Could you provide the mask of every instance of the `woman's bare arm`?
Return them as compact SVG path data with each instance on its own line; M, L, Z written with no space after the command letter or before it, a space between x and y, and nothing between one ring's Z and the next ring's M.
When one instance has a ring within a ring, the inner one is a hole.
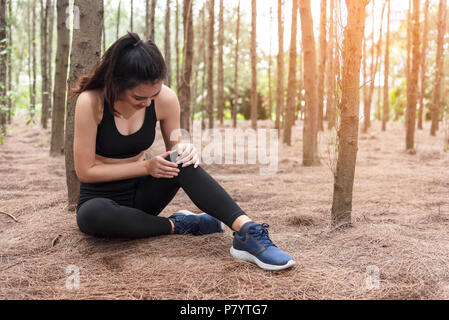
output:
M158 117L160 121L160 125L161 131L164 141L166 147L166 151L170 151L178 144L182 141L182 137L179 130L180 128L180 106L179 101L176 95L169 87L163 86L163 89L158 97L157 96L156 102L158 106Z
M105 182L132 178L147 175L148 171L145 161L140 161L128 163L112 164L96 164L95 159L95 148L97 129L98 124L96 118L96 111L100 102L95 93L87 91L82 93L78 98L76 106L75 115L74 148L74 158L76 174L81 182L88 183Z

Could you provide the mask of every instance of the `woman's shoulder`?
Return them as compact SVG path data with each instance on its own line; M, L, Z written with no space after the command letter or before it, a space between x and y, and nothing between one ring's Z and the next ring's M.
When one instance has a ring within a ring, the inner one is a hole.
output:
M87 90L78 95L77 104L80 108L85 110L89 110L93 113L97 123L100 123L102 117L104 104L103 101L104 101L103 92L100 90Z
M163 85L160 94L155 99L156 111L160 120L166 119L168 117L177 116L180 112L180 108L178 98L176 94L172 89L167 86Z

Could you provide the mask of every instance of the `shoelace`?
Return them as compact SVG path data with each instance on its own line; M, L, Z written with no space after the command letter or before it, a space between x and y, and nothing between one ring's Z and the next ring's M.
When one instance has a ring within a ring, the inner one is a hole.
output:
M277 247L276 246L271 240L269 237L269 234L267 229L270 225L266 223L262 223L260 227L254 228L250 228L248 231L249 234L253 235L255 239L261 242L262 242L265 247L273 246Z

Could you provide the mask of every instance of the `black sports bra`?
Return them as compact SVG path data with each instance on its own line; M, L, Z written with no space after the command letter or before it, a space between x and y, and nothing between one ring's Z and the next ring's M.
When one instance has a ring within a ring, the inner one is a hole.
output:
M125 136L119 132L116 126L114 118L109 109L107 102L105 100L102 120L98 126L96 140L96 154L105 157L119 159L131 158L148 149L153 144L155 137L155 130L157 119L155 111L155 103L153 99L150 106L146 108L144 122L141 128L135 133Z

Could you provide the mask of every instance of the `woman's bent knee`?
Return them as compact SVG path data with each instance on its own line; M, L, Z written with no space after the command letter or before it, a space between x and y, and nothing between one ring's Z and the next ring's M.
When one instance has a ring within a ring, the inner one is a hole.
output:
M104 198L95 198L89 200L82 204L77 212L76 218L79 229L84 233L91 235L96 235L98 227L102 225L103 215L108 212L115 203L113 200Z

